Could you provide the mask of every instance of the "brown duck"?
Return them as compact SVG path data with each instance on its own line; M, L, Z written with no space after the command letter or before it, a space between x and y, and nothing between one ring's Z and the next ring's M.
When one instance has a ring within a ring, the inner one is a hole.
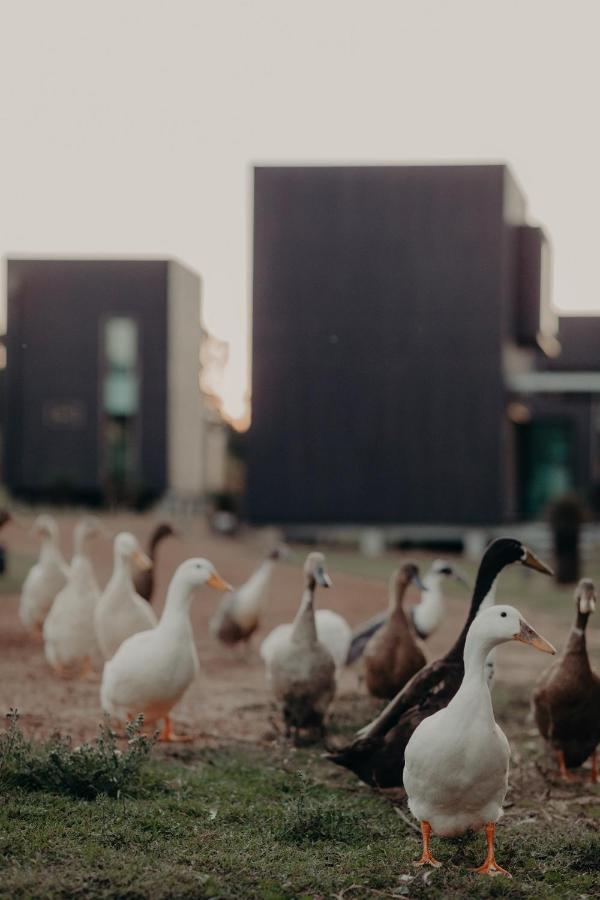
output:
M384 699L389 699L395 696L416 672L426 665L426 660L415 639L415 634L404 611L403 603L409 584L414 583L423 589L420 579L417 565L412 562L406 562L393 574L390 583L390 608L387 622L369 639L364 652L364 665L367 688L373 696Z
M138 594L151 603L154 590L155 582L154 576L155 572L156 556L158 544L167 537L175 534L174 530L170 524L164 522L157 525L153 530L148 541L148 555L152 563L151 567L145 570L138 571L134 577L134 583L135 589Z
M589 615L595 610L596 594L594 583L589 579L581 579L575 591L576 614L566 645L559 659L544 672L538 682L533 701L535 717L540 732L555 751L562 776L566 781L573 777L568 770L581 766L590 756L592 761L591 783L597 783L596 749L600 741L600 677L594 673L591 667L586 646L586 631Z

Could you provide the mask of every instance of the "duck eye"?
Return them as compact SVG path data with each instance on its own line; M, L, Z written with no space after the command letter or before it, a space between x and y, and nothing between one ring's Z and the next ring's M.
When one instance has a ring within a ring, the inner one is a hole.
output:
M507 613L505 612L501 612L501 617L506 617L507 615Z

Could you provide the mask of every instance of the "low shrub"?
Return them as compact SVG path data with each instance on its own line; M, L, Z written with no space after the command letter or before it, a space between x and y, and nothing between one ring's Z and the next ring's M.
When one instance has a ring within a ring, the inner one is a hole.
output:
M8 726L0 736L0 789L15 786L34 791L46 791L65 794L90 801L102 794L112 797L139 796L150 787L159 785L146 766L155 740L141 734L142 716L127 725L127 747L121 751L117 745L117 736L106 721L99 726L99 735L94 741L73 747L71 737L57 734L43 742L35 742L25 737L20 727L18 710L12 710L7 714Z

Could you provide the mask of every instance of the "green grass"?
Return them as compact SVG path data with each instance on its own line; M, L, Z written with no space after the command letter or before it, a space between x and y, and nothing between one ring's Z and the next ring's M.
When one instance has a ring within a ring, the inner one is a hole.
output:
M540 774L544 764L540 743L527 726L525 701L506 695L497 704L510 724L515 763L506 815L497 832L497 860L513 872L513 879L488 879L470 874L467 868L483 862L485 841L482 833L454 841L434 839L434 853L445 865L441 870L415 870L410 863L419 855L419 836L386 800L360 785L353 777L322 759L322 748L295 750L281 743L266 748L239 746L154 750L154 762L144 761L134 790L123 789L118 799L100 793L92 800L81 799L57 786L5 783L0 804L0 897L95 898L256 898L475 897L575 898L597 895L600 876L598 790L582 784L564 787ZM349 726L353 713L349 707L345 712Z

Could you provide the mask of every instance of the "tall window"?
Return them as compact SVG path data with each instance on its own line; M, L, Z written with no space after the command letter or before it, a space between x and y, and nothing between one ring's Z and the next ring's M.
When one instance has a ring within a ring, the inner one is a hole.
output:
M137 485L137 472L135 446L135 419L139 409L138 336L138 327L135 319L124 317L116 317L106 320L104 328L104 370L103 393L104 423L104 449L107 499L112 503L131 502Z

